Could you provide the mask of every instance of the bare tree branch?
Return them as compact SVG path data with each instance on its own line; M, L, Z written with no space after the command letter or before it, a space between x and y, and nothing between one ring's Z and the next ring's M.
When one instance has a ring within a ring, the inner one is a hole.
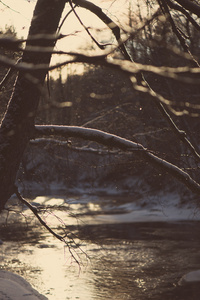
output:
M190 0L174 0L177 2L183 7L187 10L188 10L192 13L198 16L199 18L200 16L200 6L194 2Z
M169 7L175 10L179 11L186 16L186 17L195 28L200 31L200 27L199 25L194 19L182 6L172 2L171 0L167 0L167 3Z
M50 71L55 69L66 65L72 63L79 63L79 62L97 65L103 65L108 67L117 68L126 73L130 75L136 74L142 72L151 72L158 75L180 81L181 82L189 84L200 84L200 77L194 77L184 76L189 74L194 75L200 75L200 68L182 67L172 68L174 67L158 67L151 65L146 65L129 61L124 60L112 59L106 57L115 50L105 52L101 55L95 55L91 56L86 54L74 52L52 51L45 47L34 47L29 51L36 52L47 53L68 55L72 58L65 61L49 67L45 64L36 64L34 65L30 63L20 62L19 64L15 64L13 60L1 55L0 56L0 63L5 66L10 67L23 72L31 73L37 71Z
M6 4L1 0L0 1L0 3L3 5L7 8L18 14L19 14L21 13L17 11L12 8Z
M104 50L106 46L110 45L110 43L108 44L102 44L97 41L90 32L88 28L86 27L77 13L73 5L72 0L69 0L70 5L72 10L74 13L74 14L80 23L91 38L98 47L103 50L103 48Z
M64 17L61 23L58 28L58 33L60 31L64 23L68 17L73 11L72 8ZM74 6L74 8L75 8L75 7Z
M185 143L186 145L197 159L200 160L200 155L197 150L188 139L185 132L179 129L172 119L162 103L162 101L167 102L167 99L165 99L160 95L154 92L146 80L143 73L142 66L134 65L134 67L138 68L138 72L135 72L136 77L139 84L135 84L134 88L141 91L149 93L153 97L155 104L162 115L165 118L172 129L181 141ZM73 0L73 3L77 4L77 5L85 8L92 12L102 20L112 31L116 38L119 45L119 48L123 54L126 59L133 62L133 60L129 54L124 43L121 39L120 30L117 24L110 19L102 10L101 8L86 0ZM198 63L191 54L186 44L184 39L179 31L178 31L172 18L166 3L162 0L160 0L164 9L168 15L169 19L170 19L171 25L180 42L184 48L189 54L196 63L198 67L199 65ZM144 27L153 19L159 15L159 10L152 16L153 17L145 22ZM188 110L185 110L180 113L183 114L188 114ZM190 83L194 83L194 78L189 79ZM183 8L183 12L189 16L189 15ZM133 37L133 33L131 33L129 38ZM168 77L167 73L163 74L166 77ZM189 17L191 23L193 19ZM174 110L173 113L178 114ZM173 109L170 105L170 109L173 110ZM162 76L160 72L158 74ZM175 77L173 79L177 76L174 73ZM181 79L184 80L184 78Z
M119 148L120 150L132 152L136 155L138 155L153 165L160 168L164 170L177 179L195 193L200 194L200 184L190 177L190 175L178 167L167 161L155 155L145 148L142 145L118 136L94 129L72 126L58 126L48 125L44 126L40 125L35 125L35 137L46 136L61 136L67 139L71 137L80 138L85 140L89 140L101 144L110 148Z
M158 16L160 12L156 11L150 19L146 20L144 24L135 30L133 31L131 27L127 32L129 33L129 37L125 40L123 41L121 37L121 30L119 26L112 19L106 15L100 7L89 1L85 0L73 0L73 4L74 3L78 6L79 6L88 10L97 16L102 22L108 26L108 27L112 32L116 39L118 43L118 46L123 55L125 59L132 61L133 61L125 45L125 43L128 39L133 38L134 34L135 36L139 31L143 30L145 26L146 26L154 20Z
M163 7L164 15L165 13L171 25L171 27L174 33L178 39L181 45L184 50L184 51L188 52L191 56L195 64L199 67L200 67L200 66L197 60L195 59L190 51L189 47L186 42L185 37L181 30L177 26L174 21L169 10L167 3L166 4L165 0L159 0L160 6Z
M15 193L20 202L29 208L38 220L42 226L46 228L55 238L64 243L67 247L72 257L77 264L80 265L80 264L73 250L72 244L72 242L75 247L79 247L78 246L72 236L72 234L70 237L68 242L67 239L67 233L63 235L64 236L58 234L48 226L46 222L40 217L38 209L32 205L25 199L22 196L18 190L17 186L16 188L15 186ZM81 250L85 255L87 254Z

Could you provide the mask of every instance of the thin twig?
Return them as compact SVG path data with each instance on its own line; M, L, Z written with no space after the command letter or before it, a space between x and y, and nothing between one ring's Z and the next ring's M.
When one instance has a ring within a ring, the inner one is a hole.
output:
M7 72L6 74L0 83L0 92L2 89L6 84L13 73L15 71L14 68L10 67ZM19 58L15 64L15 65L19 63L21 60L21 58Z
M72 248L71 244L73 243L75 246L81 250L81 252L85 254L87 258L88 258L87 254L79 247L71 235L69 239L67 232L62 236L58 234L47 225L46 223L40 216L37 208L32 205L25 199L22 196L18 190L18 189L15 185L15 193L18 198L20 201L22 203L28 207L39 221L41 225L45 227L52 235L60 241L64 243L67 247L70 254L74 260L79 266L80 268L80 263L78 259L79 257L79 255L75 252L75 254L74 255ZM67 241L66 240L66 236L69 240L69 242ZM56 217L59 221L59 217L56 216ZM78 257L77 259L75 255L77 255Z
M6 4L1 0L0 1L0 3L3 5L7 8L11 10L16 13L20 14L20 12L15 10Z
M105 46L111 45L110 43L102 44L97 41L90 32L88 28L86 27L77 13L75 9L71 0L69 0L70 5L73 11L73 12L80 23L83 27L94 42L101 50L103 50L107 47Z
M186 42L185 39L184 35L183 35L181 30L178 28L173 19L169 10L169 8L167 4L164 0L159 0L160 6L163 6L164 12L166 15L171 25L172 30L178 39L181 45L185 52L186 52L191 56L194 63L199 67L200 67L200 66L197 60L195 59L190 51L189 47Z
M61 29L68 16L73 12L72 8L64 17L61 23L58 28L58 32L60 32ZM76 6L75 4L75 6L74 9Z
M19 200L29 208L37 218L42 225L43 226L55 237L61 241L66 243L66 242L62 236L60 235L59 235L52 230L43 220L39 215L37 208L30 204L28 201L23 198L19 192L17 186L15 189L15 193Z
M185 15L185 16L196 29L200 31L200 27L199 25L187 11L181 6L175 3L170 0L167 0L167 3L169 7L177 11L180 11L181 13Z

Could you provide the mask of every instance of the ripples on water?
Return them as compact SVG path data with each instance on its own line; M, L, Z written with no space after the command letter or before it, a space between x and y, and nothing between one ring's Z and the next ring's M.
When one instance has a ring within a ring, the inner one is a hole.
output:
M0 246L1 256L1 268L17 273L23 276L37 289L51 300L79 299L84 300L116 299L121 300L125 299L140 300L146 299L159 300L181 300L200 299L200 289L198 284L179 286L178 281L184 274L192 270L200 269L200 229L199 222L177 222L165 223L159 222L141 223L98 224L92 214L96 216L101 213L100 209L105 203L100 206L94 203L89 205L85 203L80 204L74 197L71 201L71 210L59 211L55 214L64 220L68 230L76 236L75 240L79 246L72 248L80 264L74 262L66 247L41 228L35 220L31 218L30 213L25 211L26 218L16 216L6 225L1 227L1 239L5 242ZM51 214L45 214L45 220L53 227L61 224L58 218ZM63 204L63 199L60 200L50 205ZM109 215L107 211L107 219Z

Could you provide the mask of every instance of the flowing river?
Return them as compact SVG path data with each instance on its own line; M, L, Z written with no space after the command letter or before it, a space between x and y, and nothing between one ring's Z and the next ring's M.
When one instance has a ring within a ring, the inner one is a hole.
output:
M157 300L185 300L200 299L200 285L196 283L180 285L179 280L185 274L191 271L200 269L200 222L193 220L171 220L167 222L155 221L150 222L130 220L130 211L123 211L114 197L102 201L102 197L96 197L93 201L74 196L67 200L63 197L38 197L32 203L41 209L44 204L52 205L55 209L42 211L42 216L49 226L61 234L64 228L68 235L68 246L64 245L39 225L34 216L27 210L23 209L20 213L10 213L7 221L2 224L0 232L1 269L11 271L22 276L33 285L36 289L50 300L64 300L68 299L93 300L107 299L120 300L144 300L148 299ZM60 209L64 202L65 209ZM129 208L131 203L127 201Z

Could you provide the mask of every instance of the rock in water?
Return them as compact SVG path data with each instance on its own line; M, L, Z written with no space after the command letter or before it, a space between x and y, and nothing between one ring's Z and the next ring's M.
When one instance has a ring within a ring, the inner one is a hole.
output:
M191 283L195 283L200 282L200 270L195 270L197 271L192 271L186 274L180 279L179 284L180 285Z

